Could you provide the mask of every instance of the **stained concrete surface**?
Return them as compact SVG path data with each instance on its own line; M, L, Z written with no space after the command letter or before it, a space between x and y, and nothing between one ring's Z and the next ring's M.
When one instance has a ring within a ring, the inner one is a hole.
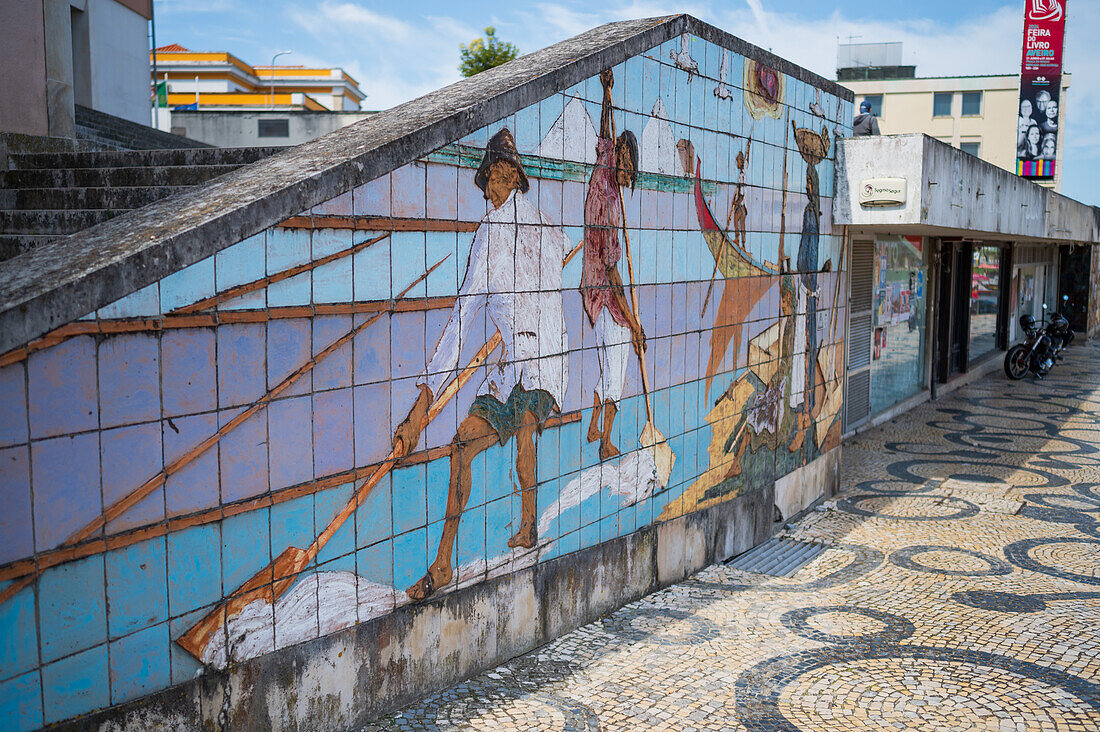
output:
M370 725L366 730L649 730L838 730L881 729L994 730L1092 730L1100 728L1100 343L1076 345L1046 381L1010 382L999 372L844 443L840 496L789 527L785 533L797 539L825 542L831 547L788 579L737 571L722 563L624 607L538 649Z

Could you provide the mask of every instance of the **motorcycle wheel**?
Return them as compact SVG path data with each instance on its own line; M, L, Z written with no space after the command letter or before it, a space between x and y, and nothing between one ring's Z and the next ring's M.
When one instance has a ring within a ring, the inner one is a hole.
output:
M1006 354L1004 365L1004 370L1007 376L1013 380L1020 380L1028 373L1028 360L1029 355L1026 347L1022 344L1017 344L1010 348Z

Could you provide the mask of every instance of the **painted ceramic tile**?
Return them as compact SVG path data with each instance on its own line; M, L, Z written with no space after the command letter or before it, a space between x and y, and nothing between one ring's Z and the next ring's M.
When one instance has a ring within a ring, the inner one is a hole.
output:
M221 667L363 622L399 607L612 539L765 486L838 444L845 329L841 238L832 234L832 155L851 118L851 104L751 59L686 34L572 86L373 181L369 181L102 309L88 321L98 335L65 336L25 357L0 356L0 451L8 510L1 522L0 634L31 640L4 653L0 674L4 705L53 721L178 684L204 666ZM66 562L58 547L88 542L107 533L112 551ZM50 568L37 577L17 568L34 556Z

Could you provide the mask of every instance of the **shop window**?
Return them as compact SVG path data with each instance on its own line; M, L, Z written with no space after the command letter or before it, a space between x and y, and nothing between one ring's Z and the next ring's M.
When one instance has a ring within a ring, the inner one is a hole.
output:
M1001 260L1002 250L995 246L979 246L975 245L973 251L970 298L970 325L969 360L973 363L996 349L997 326L1001 285L1000 280Z
M982 91L976 91L972 92L962 92L962 108L961 112L962 116L977 116L981 115L982 95Z
M952 115L953 92L936 92L933 97L933 117L948 117Z
M916 394L923 388L926 341L926 288L927 274L921 237L884 237L876 240L876 251L871 370L871 412L877 414Z

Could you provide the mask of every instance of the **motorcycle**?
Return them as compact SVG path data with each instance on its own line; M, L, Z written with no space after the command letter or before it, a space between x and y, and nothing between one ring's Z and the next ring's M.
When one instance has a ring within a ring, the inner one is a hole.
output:
M1051 335L1055 342L1056 353L1059 354L1069 346L1074 341L1074 332L1070 326L1068 318L1060 312L1056 312L1052 318L1049 328ZM1063 309L1068 308L1068 295L1062 295ZM1061 360L1062 356L1058 355L1058 360Z
M1066 318L1056 311L1049 321L1045 320L1036 321L1030 314L1021 315L1018 322L1025 333L1025 341L1011 347L1006 354L1004 364L1005 373L1010 379L1019 380L1031 372L1039 379L1044 378L1056 362L1063 359L1061 353L1073 339L1073 333ZM1063 302L1069 297L1063 296ZM1044 303L1043 310L1047 309Z

